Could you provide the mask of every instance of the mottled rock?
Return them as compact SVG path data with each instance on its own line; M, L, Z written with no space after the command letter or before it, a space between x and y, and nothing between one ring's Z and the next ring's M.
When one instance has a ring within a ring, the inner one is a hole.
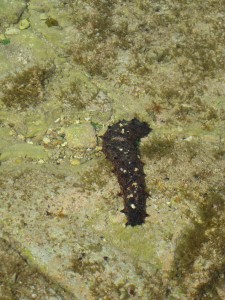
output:
M26 1L20 0L13 0L9 1L1 1L0 4L0 25L4 24L17 23L20 17L26 6Z

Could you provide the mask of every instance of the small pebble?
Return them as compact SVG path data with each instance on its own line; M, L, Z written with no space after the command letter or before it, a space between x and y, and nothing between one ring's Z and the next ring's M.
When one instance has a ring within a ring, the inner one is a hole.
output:
M30 27L30 23L28 19L25 19L21 20L19 27L20 30L24 30Z
M47 20L48 19L48 15L44 13L40 14L40 19L43 20Z
M71 165L75 166L80 165L80 161L77 159L73 159L71 160L70 161Z
M49 144L51 141L48 137L44 137L43 140L44 145L45 144Z

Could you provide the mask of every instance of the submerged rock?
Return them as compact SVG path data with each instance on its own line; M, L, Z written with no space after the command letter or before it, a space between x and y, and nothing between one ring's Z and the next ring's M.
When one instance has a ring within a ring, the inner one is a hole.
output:
M74 125L69 126L71 127L66 128L65 132L67 141L70 148L95 148L97 144L96 135L95 136L95 131L92 125L88 124L78 124Z

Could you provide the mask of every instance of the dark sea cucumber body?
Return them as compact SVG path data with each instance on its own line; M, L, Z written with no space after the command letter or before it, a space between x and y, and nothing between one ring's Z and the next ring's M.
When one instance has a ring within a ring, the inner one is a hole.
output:
M146 212L146 200L148 196L146 189L145 176L143 168L143 164L140 159L140 155L138 145L139 140L150 133L152 129L148 125L146 122L141 122L135 118L129 121L123 120L111 126L108 129L102 138L103 140L103 151L107 159L109 159L113 165L115 173L118 179L124 201L124 209L121 211L126 214L127 220L126 225L130 225L133 226L143 224L147 215Z

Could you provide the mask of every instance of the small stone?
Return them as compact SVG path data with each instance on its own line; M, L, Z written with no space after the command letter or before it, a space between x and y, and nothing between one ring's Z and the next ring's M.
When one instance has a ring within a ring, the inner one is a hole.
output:
M4 45L10 44L10 39L5 38L7 39L3 40L0 40L0 43Z
M44 164L46 162L42 159L37 162L40 164Z
M33 141L29 139L27 140L27 144L29 144L33 145Z
M51 141L48 137L44 137L43 140L44 145L45 144L49 144Z
M61 119L61 118L58 118L53 122L58 123Z
M98 151L102 151L102 146L96 146L95 150Z
M24 30L30 27L30 23L28 19L25 19L21 20L19 27L20 30Z
M31 296L32 299L35 299L37 296L34 292Z
M77 159L73 159L71 160L70 161L71 165L75 166L80 165L80 161Z
M65 142L60 145L63 147L65 147L67 144L67 142Z
M24 141L25 139L24 135L20 134L17 136L18 139Z
M185 139L187 141L192 141L193 140L193 136L190 136Z
M65 129L66 139L68 143L69 148L87 148L85 149L90 148L92 149L96 147L97 143L96 138L95 131L92 125L90 124L75 124L77 125L72 125L69 127Z
M47 20L48 19L48 15L46 13L42 13L41 15L40 13L40 19L43 20Z

